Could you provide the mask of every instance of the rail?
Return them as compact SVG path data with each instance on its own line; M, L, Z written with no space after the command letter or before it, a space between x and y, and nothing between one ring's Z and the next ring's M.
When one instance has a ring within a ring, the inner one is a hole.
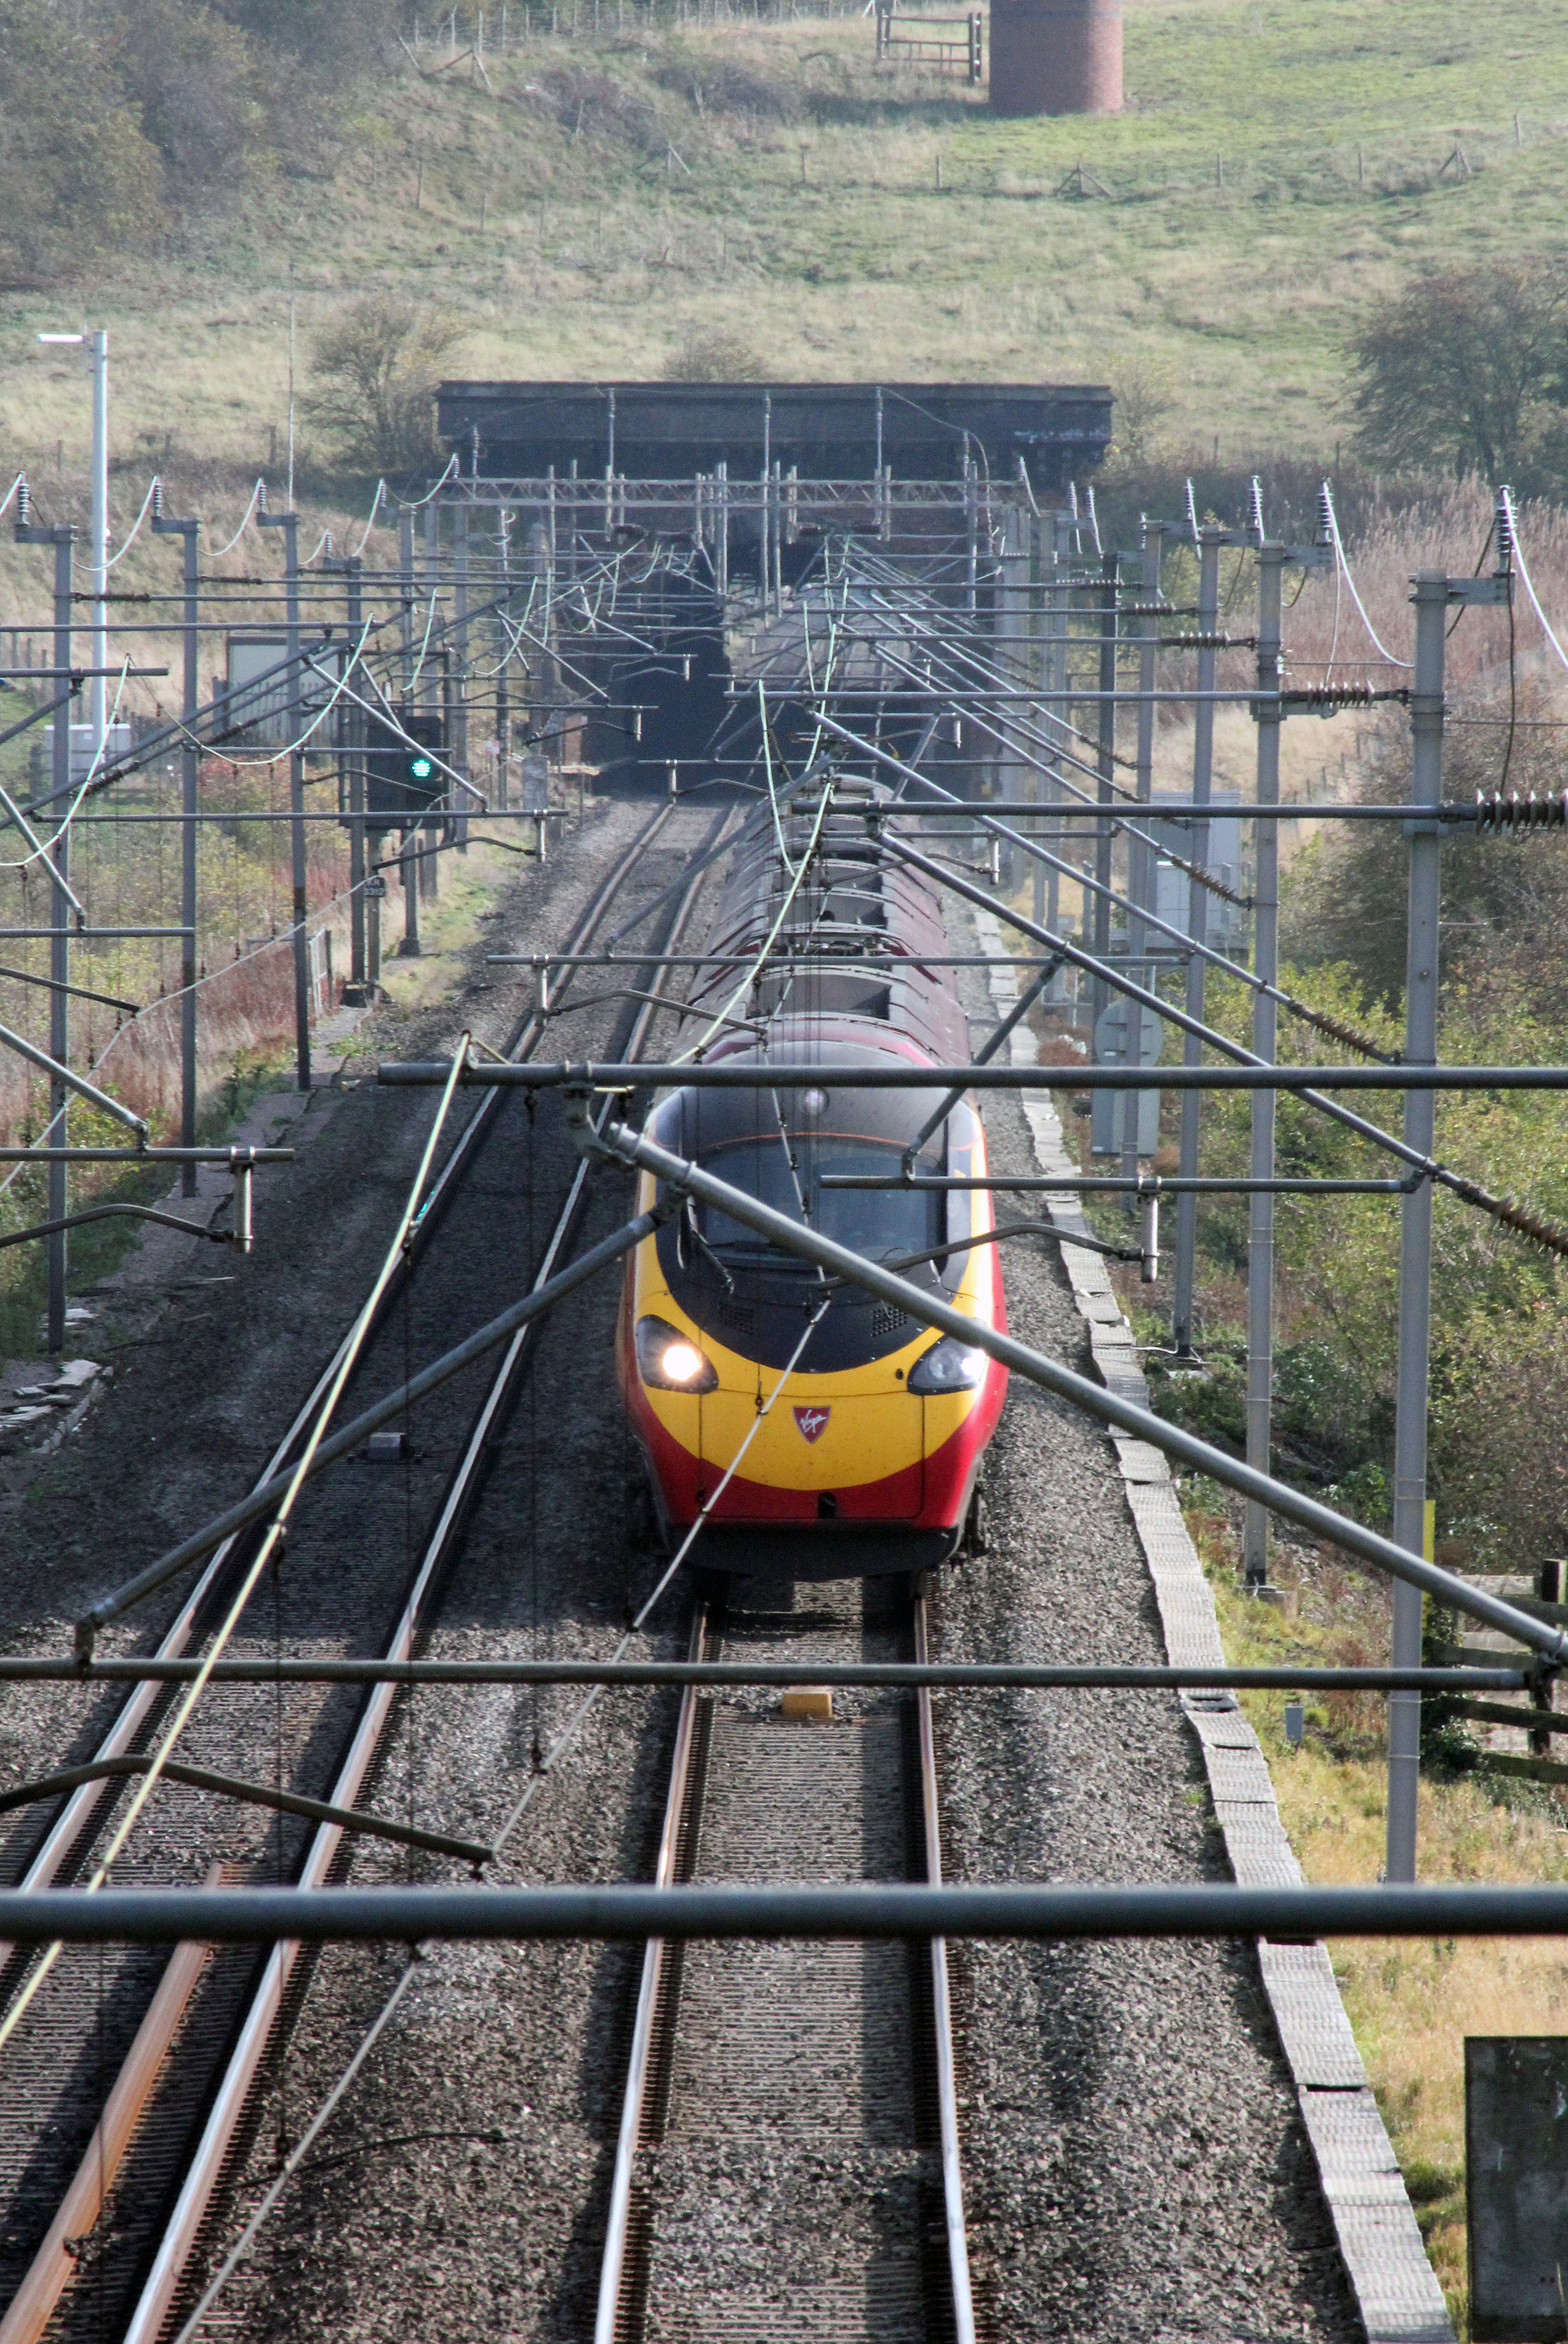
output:
M302 1945L289 1940L268 1964L246 2012L198 2146L127 2333L154 2335L176 2292L270 2038ZM96 1753L91 1772L121 1773L177 1685L211 1665L187 1654L245 1566L250 1542L238 1532L218 1548L159 1645L154 1666L167 1673L139 1679ZM451 1481L382 1665L409 1662L479 1475L489 1440L536 1332L536 1321L515 1333ZM162 1988L116 2086L93 2147L100 2198L130 2148L149 2093L131 2080L139 2066L168 2052L206 1963L182 1957L168 1973L183 1982L172 2011ZM411 1213L407 1248L375 1300L366 1332L380 1325L447 1211L491 1125L504 1094L485 1091ZM56 2218L37 2251L0 2336L5 2344L35 2344L78 2269ZM85 1783L67 1803L25 1874L23 1894L46 1894L79 1857L107 1813L102 1780ZM325 1803L296 1802L301 1807L354 1809L381 1746L396 1694L396 1678L389 1675L373 1686ZM626 880L662 834L674 809L660 806L592 895L574 924L574 950L587 945ZM346 1363L347 1338L317 1380L257 1482L264 1490L295 1468L324 1399ZM345 1824L323 1819L311 1837L300 1878L300 1894L324 1885L343 1846ZM537 1046L545 1024L531 1010L508 1039L511 1064ZM557 1264L572 1230L559 1223L541 1278ZM581 1163L573 1175L567 1216L574 1225L585 1185ZM76 2195L89 2187L78 2173Z

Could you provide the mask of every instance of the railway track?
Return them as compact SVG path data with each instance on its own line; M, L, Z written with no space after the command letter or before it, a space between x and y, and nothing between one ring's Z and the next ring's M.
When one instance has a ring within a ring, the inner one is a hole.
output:
M22 2207L51 2217L33 2240L0 2327L3 2344L90 2332L147 2343L172 2333L195 2297L206 2228L254 2132L258 2096L298 2013L313 1965L298 1946L278 1946L262 1960L182 1946L165 1968L131 1955L106 1984L102 1965L66 1958L25 2016L7 2055L5 2105L0 2107L0 2163L11 2106L51 2102L58 2111L44 2157L35 2139L14 2156L6 2260L15 2272ZM537 1329L517 1335L475 1391L464 1379L450 1467L433 1486L412 1569L389 1632L367 1635L345 1621L339 1644L409 1657L430 1629L498 1439L530 1368ZM279 1776L340 1807L363 1807L384 1768L400 1704L393 1688L375 1686L358 1705L315 1699L278 1706L275 1760ZM360 1374L371 1389L396 1358L399 1315L407 1349L410 1302L448 1253L465 1240L458 1202L478 1183L484 1147L509 1105L504 1092L483 1093L419 1205L396 1274L383 1295ZM20 1884L35 1889L80 1877L111 1824L121 1784L92 1783L71 1794L23 1870ZM157 1647L161 1657L201 1652L239 1581L259 1533L246 1533L217 1551ZM267 1875L314 1885L343 1877L354 1853L342 1826L289 1831L279 1823ZM583 906L565 949L584 950L649 865L673 816L663 806ZM171 1704L167 1688L135 1686L98 1743L99 1759L143 1752L153 1743ZM586 1208L587 1167L574 1157L530 1279L542 1281L571 1255ZM164 1824L116 1880L167 1878L190 1861L188 1833ZM283 1470L299 1453L342 1357L341 1348L322 1370L258 1480ZM630 1054L639 1054L660 1007L656 974L641 1005L612 1017ZM696 872L662 921L663 949L676 944L704 875ZM536 1009L511 1034L505 1055L525 1059L547 1028ZM27 1962L12 1957L0 1982L11 2000L25 1983ZM53 2177L47 2197L25 2185L43 2167ZM253 1778L272 1769L254 1762L239 1769ZM681 842L682 864L703 859ZM446 1839L420 1834L432 1853Z
M645 1951L624 2089L594 2330L595 2344L722 2339L946 2339L973 2344L976 2332L965 2229L955 2054L945 1945L652 1944ZM930 1694L814 1697L822 1716L787 1717L765 1695L717 1698L688 1689L678 1722L655 1875L661 1885L696 1879L770 1882L941 1878L939 1806ZM927 1604L907 1583L866 1580L785 1590L776 1612L700 1606L692 1630L691 1657L845 1661L925 1658Z

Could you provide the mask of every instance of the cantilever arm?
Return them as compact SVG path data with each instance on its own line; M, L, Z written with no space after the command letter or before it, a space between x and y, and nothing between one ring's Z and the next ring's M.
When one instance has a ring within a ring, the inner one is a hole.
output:
M154 1208L127 1203L112 1203L87 1208L66 1217L34 1224L18 1230L0 1234L0 1248L35 1240L85 1224L110 1217L137 1217L177 1229L192 1237L225 1244L234 1242L234 1231L214 1229Z
M145 1144L149 1135L149 1124L86 1078L58 1062L15 1031L0 1024L0 1045L13 1049L56 1080L108 1114L124 1126L136 1132Z
M433 1853L448 1854L478 1865L491 1860L494 1851L487 1845L429 1831L171 1760L160 1769L165 1777L194 1788ZM0 1793L0 1813L34 1803L96 1781L145 1774L154 1763L150 1755L134 1753L86 1763Z

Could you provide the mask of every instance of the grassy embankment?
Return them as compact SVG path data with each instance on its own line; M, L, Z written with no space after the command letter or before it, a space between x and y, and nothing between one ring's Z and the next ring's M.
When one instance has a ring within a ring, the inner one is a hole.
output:
M1329 452L1344 431L1339 341L1366 306L1424 267L1557 249L1568 183L1568 55L1547 0L1517 0L1499 20L1438 0L1379 12L1337 0L1307 12L1235 0L1133 3L1126 17L1128 108L1119 118L998 122L977 94L913 73L877 74L865 18L551 40L488 61L494 93L456 69L422 77L402 53L345 106L340 164L330 178L252 177L241 203L102 284L15 298L0 376L0 435L41 469L85 440L85 392L70 362L31 346L32 330L87 313L113 334L116 451L148 462L167 450L252 472L285 438L288 264L298 264L302 336L343 297L391 285L455 304L472 329L464 363L477 372L609 375L655 372L692 323L737 331L774 375L1139 379L1173 400L1168 429L1185 445ZM1079 164L1109 195L1058 199L1059 185ZM1458 142L1473 176L1443 164Z
M1461 2339L1468 2336L1464 2167L1463 2044L1467 2034L1556 2034L1568 2023L1568 1969L1561 1945L1550 1941L1462 1939L1442 1941L1351 1940L1330 1947L1343 1997ZM1240 1701L1268 1754L1285 1827L1310 1881L1362 1885L1379 1878L1384 1853L1386 1759L1380 1697L1342 1695L1307 1704L1307 1741L1294 1752L1284 1740L1284 1693L1243 1693ZM1375 1664L1388 1656L1388 1596L1334 1557L1292 1546L1279 1554L1272 1575L1294 1597L1295 1616L1251 1601L1238 1591L1239 1548L1229 1515L1214 1490L1188 1486L1185 1508L1215 1594L1226 1654L1236 1664ZM1563 1811L1547 1793L1518 1783L1424 1774L1420 1793L1419 1875L1429 1882L1539 1882L1568 1879Z

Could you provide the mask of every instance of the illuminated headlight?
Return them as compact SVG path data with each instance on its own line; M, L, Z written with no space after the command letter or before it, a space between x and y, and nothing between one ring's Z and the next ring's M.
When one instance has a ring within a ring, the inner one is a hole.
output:
M646 1315L636 1323L635 1348L640 1376L644 1383L658 1389L692 1392L705 1392L715 1389L718 1376L710 1361L693 1342L660 1318Z
M922 1356L909 1373L908 1389L915 1392L933 1394L971 1390L980 1386L986 1369L987 1354L953 1336L946 1336Z

